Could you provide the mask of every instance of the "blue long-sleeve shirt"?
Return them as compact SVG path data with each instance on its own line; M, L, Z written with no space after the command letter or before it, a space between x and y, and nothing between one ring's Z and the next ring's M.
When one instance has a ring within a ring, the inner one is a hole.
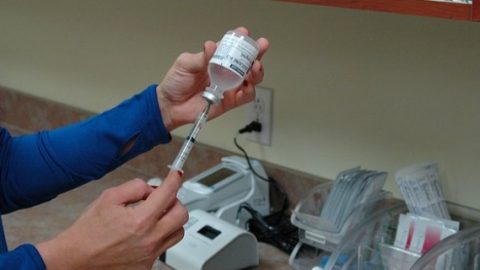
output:
M29 207L52 199L59 194L101 177L130 159L152 148L159 143L167 143L172 138L163 123L159 108L155 89L157 85L152 85L143 91L110 110L89 119L51 131L43 131L35 134L16 137L11 137L7 130L0 128L0 213L3 214L23 208ZM47 268L35 247L30 244L24 244L8 252L3 229L0 218L0 269L43 270Z

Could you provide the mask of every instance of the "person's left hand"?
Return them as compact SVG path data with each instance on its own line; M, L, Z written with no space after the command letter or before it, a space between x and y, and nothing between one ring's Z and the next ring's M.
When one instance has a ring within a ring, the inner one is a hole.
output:
M182 53L177 59L157 88L157 92L158 100L165 126L170 131L182 125L189 123L194 122L197 116L203 109L206 103L202 96L202 91L210 84L207 71L208 63L215 51L216 47L216 43L210 41L205 42L203 51L195 54L191 53ZM262 64L260 60L269 47L269 43L267 39L260 37L257 41L260 49L257 58L254 62L242 85L236 89L224 92L224 99L218 104L212 106L209 113L209 119L213 119L227 111L253 100L255 96L255 85L259 84L263 79L264 74ZM235 30L248 35L248 29L241 27Z

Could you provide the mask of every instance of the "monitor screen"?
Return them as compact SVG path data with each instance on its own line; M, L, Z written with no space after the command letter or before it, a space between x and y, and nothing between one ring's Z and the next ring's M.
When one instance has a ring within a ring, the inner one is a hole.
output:
M212 174L205 177L199 180L198 183L202 184L206 186L210 187L233 175L237 172L226 168L221 168L220 170L216 171Z

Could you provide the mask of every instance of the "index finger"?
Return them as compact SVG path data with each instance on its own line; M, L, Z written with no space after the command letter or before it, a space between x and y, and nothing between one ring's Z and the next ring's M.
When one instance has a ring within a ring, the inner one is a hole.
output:
M168 175L161 184L158 188L156 188L140 206L142 211L143 211L148 215L152 215L157 219L161 217L173 203L176 199L177 193L181 186L183 182L179 171L170 171Z

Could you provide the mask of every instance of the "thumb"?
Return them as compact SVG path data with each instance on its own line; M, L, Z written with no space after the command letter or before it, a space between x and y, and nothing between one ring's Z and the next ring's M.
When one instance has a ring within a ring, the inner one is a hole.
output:
M213 55L217 47L217 45L215 42L211 41L206 41L204 44L204 50L203 52L207 65Z
M182 185L182 174L178 171L171 171L161 184L160 186L155 189L147 199L141 206L143 210L148 215L153 215L158 217L162 216L165 212L172 204L176 200L178 191Z
M151 187L141 179L136 179L132 180L125 183L116 187L110 189L106 192L106 196L115 204L122 205L126 205L132 203L134 203L147 198L152 192L153 188Z

